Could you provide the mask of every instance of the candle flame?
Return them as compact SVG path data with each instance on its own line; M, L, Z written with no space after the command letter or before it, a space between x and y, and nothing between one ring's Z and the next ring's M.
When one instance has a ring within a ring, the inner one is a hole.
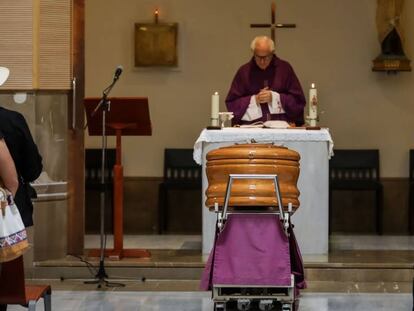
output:
M159 11L157 7L154 12L154 20L155 24L158 24L159 15Z
M311 88L315 88L315 83L312 83L311 86Z
M218 94L217 90L214 94L214 95L218 95Z

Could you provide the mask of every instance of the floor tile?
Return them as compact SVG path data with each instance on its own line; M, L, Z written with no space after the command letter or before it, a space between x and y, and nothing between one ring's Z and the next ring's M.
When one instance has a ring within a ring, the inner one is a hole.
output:
M174 311L213 311L213 304L210 297L210 293L206 292L116 292L93 291L83 292L71 291L54 291L52 301L52 310L57 311ZM404 311L411 310L412 306L412 297L408 294L305 294L301 296L299 311L382 311ZM13 311L26 310L19 306L9 306L8 310ZM38 302L37 311L43 310L42 304Z

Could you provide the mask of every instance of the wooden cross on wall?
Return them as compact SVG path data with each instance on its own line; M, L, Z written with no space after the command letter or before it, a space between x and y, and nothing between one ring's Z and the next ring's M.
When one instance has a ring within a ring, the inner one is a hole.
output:
M271 23L269 24L251 24L250 27L253 28L270 28L271 30L271 37L274 42L275 40L275 32L276 28L296 28L296 24L288 24L276 23L276 6L275 2L272 2L271 9Z

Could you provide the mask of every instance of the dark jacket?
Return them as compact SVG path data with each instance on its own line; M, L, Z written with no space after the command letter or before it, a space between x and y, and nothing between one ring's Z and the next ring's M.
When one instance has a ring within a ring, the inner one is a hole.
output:
M26 227L33 225L33 221L32 217L33 211L33 205L30 199L37 194L29 183L37 179L42 171L42 158L34 141L31 134L25 119L21 113L0 107L0 131L5 140L7 146L15 163L19 180L19 186L14 199L17 206L21 214L22 219Z

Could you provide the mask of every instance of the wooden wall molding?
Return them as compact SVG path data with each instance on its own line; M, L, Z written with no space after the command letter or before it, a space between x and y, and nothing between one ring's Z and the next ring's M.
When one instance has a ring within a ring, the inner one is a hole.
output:
M68 190L69 194L68 205L68 253L79 255L83 254L84 248L85 219L85 173L84 169L85 165L84 132L84 114L83 103L85 91L85 54L84 50L85 30L85 0L73 0L73 9L72 46L73 76L76 77L77 85L76 97L73 101L73 94L70 92L68 107L68 182ZM76 113L75 120L72 120L72 114L74 107Z

